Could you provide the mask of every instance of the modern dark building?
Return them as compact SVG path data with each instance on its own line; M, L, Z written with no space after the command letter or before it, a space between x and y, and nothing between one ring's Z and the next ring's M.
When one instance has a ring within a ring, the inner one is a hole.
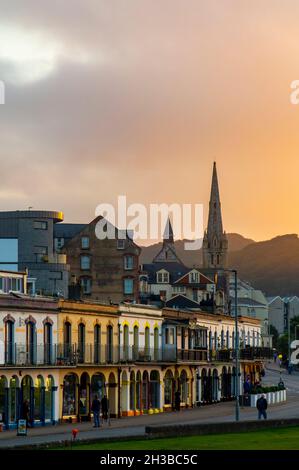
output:
M68 293L69 273L69 267L66 261L66 255L56 253L54 246L54 226L63 221L63 213L55 211L40 211L26 210L24 211L18 211L0 212L0 270L17 271L23 271L28 270L28 289L29 293L33 293L67 297Z

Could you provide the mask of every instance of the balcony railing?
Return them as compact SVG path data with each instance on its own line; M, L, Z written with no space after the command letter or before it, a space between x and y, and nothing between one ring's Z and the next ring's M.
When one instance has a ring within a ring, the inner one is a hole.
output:
M253 347L249 346L247 347L239 349L239 359L242 360L270 359L273 357L273 353L272 348L258 347ZM234 361L235 357L235 349L220 349L218 350L213 350L209 351L209 357L210 361L229 362Z
M86 344L82 343L76 344L31 344L5 343L2 355L0 349L0 365L11 366L39 366L43 365L56 366L74 366L82 364L97 364L101 365L114 364L157 362L167 362L171 363L188 362L232 362L235 358L235 350L231 349L213 350L202 349L182 350L174 347L168 348L154 348L127 346L113 346L96 344ZM272 357L272 348L246 347L239 350L239 359L244 360L267 359Z

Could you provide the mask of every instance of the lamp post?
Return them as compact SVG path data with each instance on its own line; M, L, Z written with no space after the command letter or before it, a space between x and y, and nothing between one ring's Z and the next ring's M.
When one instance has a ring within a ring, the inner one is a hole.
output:
M236 382L235 386L236 394L236 400L235 417L236 421L239 421L239 354L238 321L238 303L237 282L237 270L231 270L234 274L235 292L235 300L234 304L235 310L235 362L236 374L235 378Z
M239 365L239 345L238 322L238 287L237 270L233 269L224 269L220 271L234 273L234 306L235 328L235 368L236 372L235 377L235 389L236 393L235 414L235 419L238 423L240 415L239 394L240 394Z

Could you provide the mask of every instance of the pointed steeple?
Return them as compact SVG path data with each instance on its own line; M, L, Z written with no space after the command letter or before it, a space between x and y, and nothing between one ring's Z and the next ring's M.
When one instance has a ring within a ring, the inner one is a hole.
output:
M211 190L209 206L209 215L207 231L208 236L213 234L217 234L218 236L222 236L223 232L222 218L221 209L221 204L220 200L218 180L217 174L216 161L213 165L213 170Z
M167 242L168 243L174 243L173 229L172 228L171 222L169 216L165 227L165 228L163 236L163 243Z
M175 262L183 264L179 258L176 253L174 241L174 236L170 218L168 218L165 228L163 236L163 244L161 249L158 253L153 259L153 263L158 262Z
M227 252L228 246L226 234L223 230L220 196L217 173L216 162L214 162L213 169L212 181L209 208L208 226L205 232L203 242L203 265L207 268L224 268L227 263Z

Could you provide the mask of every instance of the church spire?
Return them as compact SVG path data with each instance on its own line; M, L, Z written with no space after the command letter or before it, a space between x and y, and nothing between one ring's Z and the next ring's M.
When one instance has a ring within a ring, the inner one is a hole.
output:
M208 226L203 239L203 264L205 268L224 268L227 263L227 249L228 247L226 234L223 230L220 196L217 173L216 162L214 162L213 169L212 181L209 208Z
M211 190L209 206L209 213L208 226L207 230L208 236L213 234L217 234L218 236L222 236L223 232L222 218L221 209L221 204L220 200L218 180L217 174L216 161L213 165L213 170Z
M165 227L165 228L163 236L163 243L174 243L174 239L172 226L171 223L169 216Z

